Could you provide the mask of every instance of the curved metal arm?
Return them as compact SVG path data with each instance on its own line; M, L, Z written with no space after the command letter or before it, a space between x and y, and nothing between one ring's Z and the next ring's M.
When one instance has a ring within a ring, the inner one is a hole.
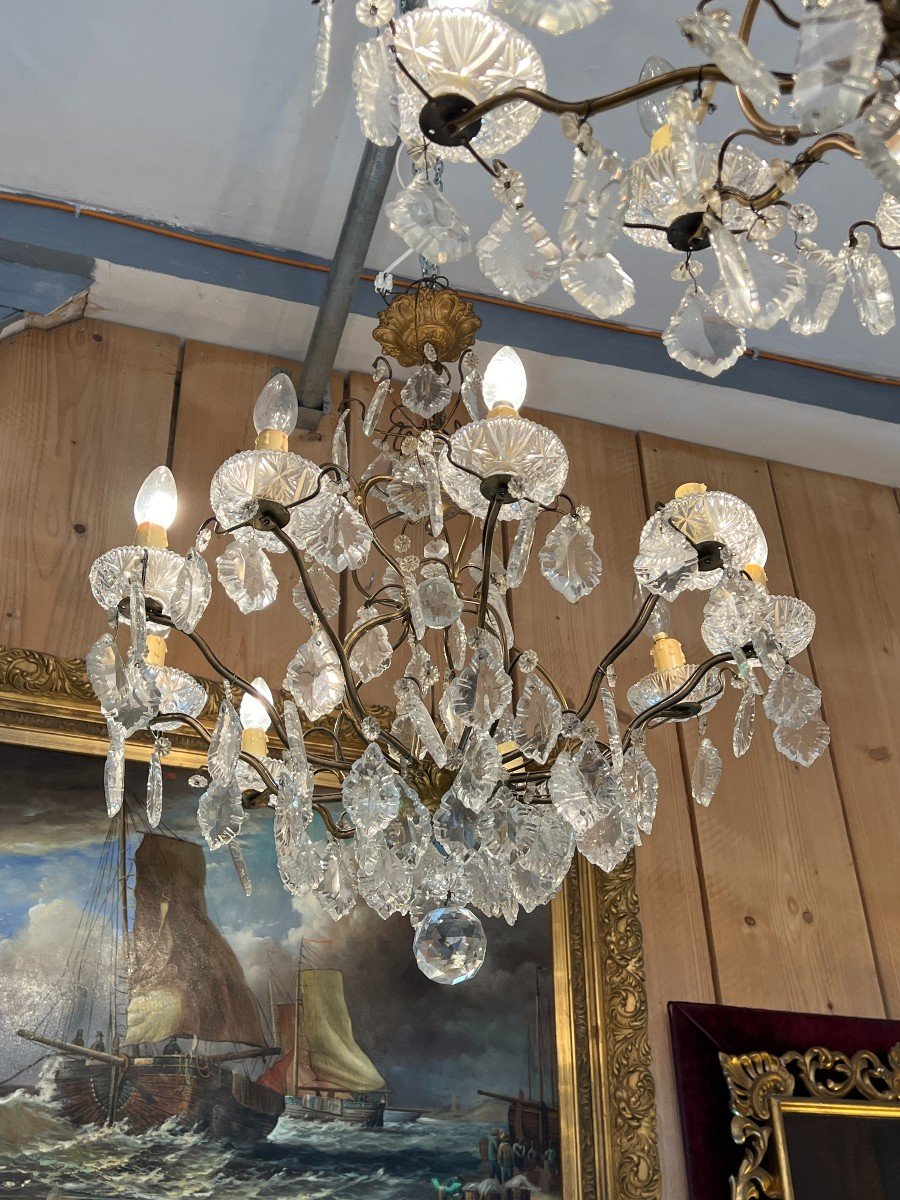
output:
M596 702L600 686L610 667L635 641L647 624L660 599L658 595L653 594L647 597L632 625L600 662L594 673L585 699L576 714L581 721L587 717Z
M725 653L714 656L700 665L687 681L678 689L638 715L629 723L623 741L623 750L631 745L634 734L657 717L662 716L688 696L702 679L713 670L728 663L732 663L733 659L731 653Z

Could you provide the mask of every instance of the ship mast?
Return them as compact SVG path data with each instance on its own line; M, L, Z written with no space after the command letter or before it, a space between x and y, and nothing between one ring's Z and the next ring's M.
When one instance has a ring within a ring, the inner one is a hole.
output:
M544 1105L544 1052L540 1003L540 966L536 970L535 1015L537 1052L536 1054L540 1105Z
M302 972L302 962L303 944L301 939L296 978L296 998L294 1016L294 1039L293 1070L293 1089L292 1093L295 1097L298 1095L299 1083L300 1052L300 1035L303 1011Z

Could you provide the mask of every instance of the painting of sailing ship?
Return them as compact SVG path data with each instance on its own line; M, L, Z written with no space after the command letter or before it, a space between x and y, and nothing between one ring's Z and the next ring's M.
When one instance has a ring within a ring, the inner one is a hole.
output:
M409 952L412 929L404 918L381 919L364 907L335 924L313 897L291 898L278 879L268 813L253 814L240 837L252 894L246 895L228 851L210 854L196 831L196 798L183 771L166 770L166 806L162 825L148 830L140 808L146 768L129 766L126 816L107 821L97 760L55 751L0 745L0 970L4 999L0 1022L0 1186L23 1197L213 1196L310 1200L426 1200L484 1196L502 1200L561 1195L550 932L545 911L524 917L513 927L489 921L491 956L480 974L462 989L444 989L420 975Z

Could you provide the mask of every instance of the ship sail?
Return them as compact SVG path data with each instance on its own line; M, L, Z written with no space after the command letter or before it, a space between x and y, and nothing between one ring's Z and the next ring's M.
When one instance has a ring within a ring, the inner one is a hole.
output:
M279 1034L279 1044L282 1049L282 1056L272 1064L259 1078L258 1082L285 1095L291 1094L293 1090L293 1075L295 1018L295 1003L277 1005L277 1018ZM305 1034L301 1028L300 1035L300 1056L298 1066L298 1084L300 1088L314 1087L317 1081L309 1063L308 1047Z
M199 845L157 835L146 834L136 852L135 912L132 936L133 960L125 1045L160 1042L172 1036L195 1037L212 1042L234 1042L257 1046L265 1045L257 1005L233 950L207 914L205 898L205 858Z
M386 1083L372 1062L355 1040L345 998L342 973L334 970L304 970L301 974L304 1008L304 1023L311 1067L317 1079L351 1092L372 1092L386 1090Z

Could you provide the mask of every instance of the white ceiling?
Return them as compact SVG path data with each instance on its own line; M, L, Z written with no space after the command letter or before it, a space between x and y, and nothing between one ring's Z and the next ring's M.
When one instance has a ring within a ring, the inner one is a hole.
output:
M0 124L0 187L42 194L330 258L364 143L356 121L349 81L353 45L366 32L355 22L353 0L336 0L332 81L323 105L313 111L309 95L317 13L307 0L97 0L76 4L68 0L1 0L0 79L6 95L5 118ZM573 99L631 83L649 53L660 53L679 65L700 60L677 32L675 17L692 6L687 0L617 0L614 12L580 35L562 39L535 34L554 94ZM862 331L846 296L827 336L804 340L781 330L751 335L755 347L891 376L900 376L896 334L876 339ZM799 195L820 212L819 241L832 248L840 244L851 220L873 216L879 191L866 172L842 156L809 173ZM529 204L553 233L570 170L570 149L550 117L543 117L531 138L507 158L529 182ZM621 319L633 324L661 330L683 289L667 277L675 258L636 247L622 239L616 251L637 283L638 303ZM499 212L486 176L476 165L447 167L445 190L479 238ZM594 121L598 140L632 158L646 151L646 141L631 107ZM775 70L791 67L792 41L786 30L764 11L756 45ZM404 248L382 221L367 261L375 268L387 266ZM709 132L717 139L742 123L724 87ZM490 291L472 255L452 268L452 282L475 290ZM538 302L562 309L578 307L557 287ZM900 265L891 255L893 283L900 293Z

